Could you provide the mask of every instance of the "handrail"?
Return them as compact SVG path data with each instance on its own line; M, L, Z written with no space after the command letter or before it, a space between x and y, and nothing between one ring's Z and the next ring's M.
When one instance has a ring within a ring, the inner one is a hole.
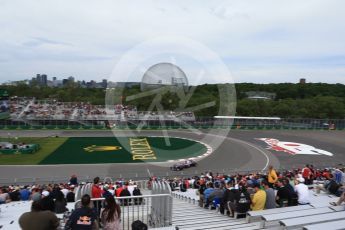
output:
M140 220L150 226L150 228L163 227L172 226L172 204L173 196L170 192L169 194L159 194L147 195L133 196L115 197L115 200L119 203L121 210L121 220L122 228L129 230L132 222L136 220ZM91 200L92 208L94 208L97 214L100 215L104 199L106 198L92 198ZM81 200L80 199L75 202L75 209L80 207Z
M170 194L156 194L152 195L148 195L132 196L127 196L119 197L115 197L114 196L115 200L126 199L141 198L156 197L164 197L168 196L172 197L172 195ZM105 200L105 198L91 198L91 201L101 201ZM81 199L80 199L75 202L75 203L80 202L81 202Z

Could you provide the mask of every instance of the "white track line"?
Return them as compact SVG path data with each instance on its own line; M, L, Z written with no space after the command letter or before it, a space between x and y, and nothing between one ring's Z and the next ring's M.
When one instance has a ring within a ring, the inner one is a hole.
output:
M249 146L257 150L264 155L266 159L266 163L263 169L262 170L262 171L267 169L268 166L270 162L270 160L268 156L263 150L252 144L242 140L232 138L228 137L225 137L225 139L231 140L236 142L240 142L241 143ZM208 134L210 133L206 134L209 135L219 137L223 137L224 139L224 137L219 135L213 134Z

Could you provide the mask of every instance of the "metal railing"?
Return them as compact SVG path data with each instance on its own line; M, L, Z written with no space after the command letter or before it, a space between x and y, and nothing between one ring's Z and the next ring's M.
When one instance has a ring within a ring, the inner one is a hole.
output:
M91 129L107 129L111 128L120 129L137 129L139 125L144 129L172 129L191 128L200 129L221 128L248 129L309 129L313 130L326 129L345 129L345 119L319 119L297 118L281 118L280 120L260 119L216 119L212 117L198 117L193 120L183 120L183 122L176 120L170 120L168 119L163 122L160 120L146 120L143 127L143 120L126 120L114 121L110 119L94 119L70 120L62 118L60 119L47 119L25 120L0 120L0 129L10 130L13 129ZM111 127L110 124L116 125Z
M119 197L115 198L121 209L121 224L123 229L131 229L131 225L134 221L139 220L146 224L152 228L164 227L171 226L172 222L172 211L168 211L172 208L172 194L153 194L155 195L150 195ZM104 198L92 198L92 205L98 215L104 206ZM75 204L75 208L79 208L81 206L81 202L79 199Z
M146 224L152 228L165 227L172 225L172 207L173 207L171 190L169 184L165 182L154 182L152 186L151 195L131 196L119 197L115 197L115 199L120 206L121 210L121 222L123 229L131 229L131 225L134 221L139 220ZM95 210L97 214L100 214L103 207L105 198L92 198L92 205ZM78 193L78 199L75 204L75 208L79 208L81 205L81 201L80 199L83 194L89 194L89 187L83 185L76 193L76 198Z

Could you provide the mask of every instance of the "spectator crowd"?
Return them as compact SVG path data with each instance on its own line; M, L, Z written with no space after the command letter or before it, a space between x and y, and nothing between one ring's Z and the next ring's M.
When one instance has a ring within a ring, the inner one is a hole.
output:
M77 188L82 186L86 186L86 182L78 184L77 176L73 175L68 183L40 185L10 186L2 186L0 190L0 207L11 202L20 201L32 201L31 211L22 214L19 220L19 225L23 230L58 229L58 227L66 229L99 229L100 225L105 230L121 229L120 218L121 220L121 212L120 205L124 206L132 204L135 205L140 205L144 202L142 198L125 199L119 204L115 201L115 197L119 197L138 196L142 195L141 191L133 181L119 181L107 183L101 182L99 177L96 177L93 182L89 194L84 194L81 198L80 207L74 210L68 210L67 203L72 202L74 205ZM133 225L141 227L145 230L145 224L137 222ZM98 201L91 201L92 198L105 198ZM58 218L56 214L64 214L62 220Z
M189 178L175 178L169 180L170 185L173 190L178 189L183 192L190 188L196 189L196 192L199 197L199 206L206 208L214 208L219 207L221 213L225 213L232 217L236 213L244 214L250 210L254 211L282 207L310 204L310 194L309 190L313 188L318 194L322 191L332 194L339 197L338 202L331 202L330 205L341 205L345 200L345 174L344 168L316 169L311 165L307 165L303 168L290 171L277 172L271 165L267 173L256 173L229 175L217 174L210 172Z
M10 110L12 119L19 118L29 120L40 120L38 119L47 120L51 119L54 120L98 120L112 118L116 120L126 119L133 120L158 120L162 119L169 120L175 120L178 118L182 120L195 120L194 112L173 112L175 111L157 113L152 111L148 112L138 111L136 106L130 105L116 104L112 106L96 105L86 102L61 102L55 99L41 100L37 100L34 98L25 98L15 97L10 99Z
M227 175L209 172L189 178L166 178L162 180L169 182L172 190L186 191L190 188L194 188L199 198L199 205L204 208L219 208L220 212L232 216L236 214L244 214L251 210L260 210L299 205L306 205L310 203L310 191L312 187L318 194L322 191L339 197L338 202L331 202L331 205L341 205L345 200L345 177L344 168L316 169L311 165L306 165L305 168L279 172L270 166L268 172ZM103 229L121 229L121 206L134 205L140 205L145 201L140 197L134 198L143 194L133 181L119 181L107 183L101 182L99 177L94 178L89 191L81 197L79 208L68 211L67 202L75 202L77 188L87 184L78 182L77 176L73 175L67 183L41 185L9 186L1 186L0 191L0 205L16 201L32 201L31 211L23 214L19 219L19 223L22 229L56 229L63 224L65 229L98 229L101 225ZM121 202L116 202L116 197L134 197L130 199L120 199ZM153 181L160 179L153 177L147 182L149 188ZM137 222L133 225L145 228L145 224ZM64 214L62 220L57 218L56 214Z

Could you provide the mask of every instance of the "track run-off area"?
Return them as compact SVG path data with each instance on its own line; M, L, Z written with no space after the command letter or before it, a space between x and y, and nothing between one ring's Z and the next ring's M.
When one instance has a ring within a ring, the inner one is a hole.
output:
M55 164L23 165L5 165L1 162L0 171L0 182L19 181L32 181L33 177L36 181L43 180L51 181L66 180L74 173L80 178L91 178L95 176L132 179L139 178L143 179L153 175L161 177L175 175L195 175L210 170L215 173L262 171L267 169L270 164L279 169L289 169L301 167L305 164L312 164L317 167L327 167L345 163L345 131L338 131L284 130L232 130L228 132L219 132L215 130L199 130L198 132L186 130L156 130L152 131L146 130L137 131L115 130L110 131L84 130L9 130L0 130L1 138L10 137L46 138L50 137L61 138L77 138L81 139L104 138L115 138L119 140L124 138L147 137L162 137L168 147L170 141L176 138L193 141L209 150L207 154L200 150L200 154L191 155L197 162L197 167L190 168L180 172L172 172L169 167L179 160L186 160L179 157L173 157L174 149L169 150L172 155L171 160L167 159L159 162L147 161L138 163L90 162L82 164L76 164L67 161ZM91 140L89 146L93 145ZM0 154L0 162L2 157Z

